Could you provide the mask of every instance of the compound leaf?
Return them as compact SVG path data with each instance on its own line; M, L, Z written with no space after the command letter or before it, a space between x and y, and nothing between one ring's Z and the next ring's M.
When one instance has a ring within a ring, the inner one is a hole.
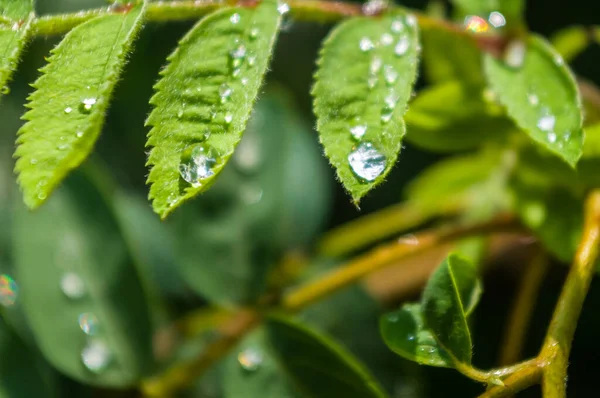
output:
M406 130L403 118L416 76L419 50L418 33L415 18L400 11L395 11L378 18L354 18L339 25L327 39L322 49L313 93L317 127L326 155L336 170L339 179L356 203L375 186L381 183L394 165L401 147L401 142Z
M175 51L168 59L170 63L162 73L162 79L155 85L156 93L150 101L155 107L146 122L153 127L149 134L147 145L152 147L147 164L151 169L148 180L154 210L163 218L185 201L208 189L227 162L241 138L264 75L267 69L281 19L275 0L265 0L254 8L241 7L229 8L215 12L202 20L184 37Z
M141 26L144 7L138 6L123 14L100 16L80 25L67 34L63 41L54 49L48 63L43 69L40 77L32 86L37 90L29 97L28 110L22 118L28 122L18 131L15 171L19 174L18 181L24 194L24 201L31 209L40 206L71 170L80 165L90 153L99 135L114 87L121 73L135 37Z

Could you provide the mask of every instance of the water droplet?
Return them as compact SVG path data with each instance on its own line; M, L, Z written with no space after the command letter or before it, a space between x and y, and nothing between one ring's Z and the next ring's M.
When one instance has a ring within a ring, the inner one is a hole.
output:
M408 37L409 36L404 36L399 39L394 49L394 52L396 56L403 56L408 50L410 46L410 41Z
M32 165L36 165L38 162L38 160L34 158L33 157L30 161L31 166Z
M379 57L374 57L370 65L370 73L375 74L379 71L383 64L383 62L381 58Z
M259 202L262 198L263 194L263 190L258 185L252 184L243 185L241 191L241 197L243 202L248 205L253 205Z
M67 107L64 109L64 113L66 114L70 114L72 112L72 108L71 107Z
M242 78L241 80L241 84L244 86L246 86L248 84L249 80L248 78Z
M474 15L467 15L464 20L464 26L465 30L470 31L474 33L483 33L489 31L489 26L486 20L478 16Z
M226 124L230 124L232 122L233 116L231 113L227 113L224 117L224 120Z
M357 140L360 140L365 134L367 130L367 125L362 124L364 125L357 125L350 128L350 132L353 138Z
M197 185L200 184L201 180L214 175L214 169L218 163L219 158L215 150L207 144L195 144L185 149L182 154L179 170L181 177L187 182L193 185Z
M364 52L367 52L373 49L374 47L374 45L372 41L367 37L363 37L360 41L359 44L360 50Z
M362 12L367 16L379 14L380 13L387 8L388 4L389 3L385 0L370 0L368 1L362 5Z
M183 117L184 113L183 109L179 109L177 113L177 118L179 118L179 119Z
M235 78L237 78L240 74L241 73L241 69L240 68L236 68L232 70L232 76Z
M523 64L525 60L526 52L526 46L524 42L519 40L513 40L507 47L504 54L504 61L509 67L516 68L520 68Z
M417 348L418 350L421 354L430 355L437 353L437 348L433 346L426 345L422 345Z
M410 26L416 26L417 22L417 18L412 14L410 14L406 16L406 24Z
M397 33L399 33L403 31L404 29L404 25L402 21L400 20L394 20L391 25L391 28L392 32Z
M371 89L375 87L378 80L377 78L378 77L373 75L368 78L367 83L368 87Z
M230 55L233 67L236 68L240 66L246 56L246 47L243 45L239 45L239 46L230 52Z
M563 66L564 64L564 60L561 55L557 54L556 54L554 58L554 60L555 64L559 66Z
M240 22L241 18L239 13L233 13L230 18L230 22L233 24L238 24Z
M225 83L223 83L219 88L219 94L221 99L221 103L222 103L226 102L232 93L234 91Z
M78 322L81 329L85 334L92 336L98 333L98 319L94 314L90 313L83 313L79 315Z
M262 353L258 350L254 348L246 348L238 354L237 360L244 370L252 372L258 370L262 364L263 358Z
M256 61L256 56L249 56L247 60L248 60L248 65L250 66L254 66Z
M80 276L75 273L71 272L66 272L62 277L60 281L60 287L62 292L69 298L74 299L78 299L84 296L85 292L85 286L83 281Z
M47 194L44 192L39 192L37 196L39 200L45 200L47 198Z
M79 138L83 137L84 133L85 132L80 131L76 133L76 137Z
M8 86L4 86L0 89L0 93L4 95L6 95L10 93L10 88Z
M392 35L388 33L384 33L381 37L380 42L385 46L392 44L394 39Z
M252 39L255 39L259 37L260 31L257 27L252 27L249 33L249 37Z
M386 157L378 151L370 142L365 142L361 144L349 154L348 159L349 164L353 172L360 178L367 181L374 181L385 170L386 164Z
M384 124L388 123L391 119L393 115L393 111L391 110L384 110L381 115L381 120Z
M390 65L386 65L384 68L384 78L387 84L391 85L396 82L399 75L397 71Z
M397 313L390 313L392 314L388 314L387 317L388 322L394 323L398 321L399 319Z
M71 145L64 143L66 144L61 144L57 146L57 149L62 151L63 150L67 150L70 146Z
M389 111L393 111L399 99L400 98L396 95L392 93L387 96L384 100L385 104L384 110Z
M538 121L537 126L540 130L545 131L550 131L554 129L555 124L556 120L554 116L552 115L546 115L541 117Z
M419 241L417 237L415 235L411 234L407 234L407 235L402 236L398 239L398 243L401 244L414 246L415 245L419 245Z
M535 94L529 94L528 96L528 100L531 105L536 106L539 104L539 97Z
M111 353L109 349L106 344L101 341L97 340L92 340L86 345L82 351L81 355L82 361L86 368L93 372L98 373L104 370L109 365L111 358Z
M81 112L86 113L90 113L95 104L96 104L97 100L96 98L86 98L82 100L80 107Z
M410 341L414 341L416 338L417 337L413 334L408 334L406 337L407 340Z
M5 274L0 274L0 304L5 307L9 307L15 304L18 296L18 286L16 282L9 275Z
M547 140L551 143L555 143L557 141L557 137L556 133L552 132L549 132L547 135Z
M290 8L288 4L286 3L281 3L277 8L278 11L280 15L283 15L289 12L290 10Z
M502 27L506 25L506 20L503 14L497 11L492 11L494 12L491 12L488 18L488 20L493 27L498 28Z

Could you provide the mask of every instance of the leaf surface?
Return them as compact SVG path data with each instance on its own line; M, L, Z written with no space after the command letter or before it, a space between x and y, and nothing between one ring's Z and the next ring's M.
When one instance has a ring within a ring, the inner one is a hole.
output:
M19 281L21 304L29 320L37 345L51 364L62 372L87 384L111 387L121 387L135 385L152 364L151 328L145 294L109 206L101 197L97 189L78 172L72 174L64 186L48 201L48 205L33 214L20 205L15 213L13 236L13 249L16 273L15 279Z
M2 0L0 3L0 94L5 94L8 90L7 84L13 74L16 70L21 53L27 42L33 8L33 1L29 0Z
M18 181L24 195L24 200L28 207L33 208L40 206L71 170L79 166L89 155L100 133L113 90L121 73L136 35L142 24L143 6L138 6L126 13L97 17L74 28L53 51L47 65L41 70L42 74L32 86L37 90L29 97L28 109L23 118L27 122L18 132L15 170L18 174Z
M489 55L485 58L485 69L488 81L492 88L498 95L500 101L507 108L509 116L537 143L551 151L574 168L582 153L583 142L582 119L582 104L574 77L558 53L540 36L532 36L525 42L515 41L511 43L505 53L505 60L499 60Z
M146 123L152 127L148 137L147 145L152 147L147 163L151 168L148 181L151 185L149 197L153 202L154 209L163 219L185 201L208 189L228 161L241 138L268 65L281 20L275 0L267 0L252 8L243 7L229 8L218 11L201 20L181 41L178 47L169 57L169 65L161 72L162 78L155 86L156 93L150 101L154 108Z
M314 98L314 110L317 117L317 128L327 157L336 170L338 178L357 204L364 195L383 181L396 162L405 130L403 118L416 76L419 51L418 32L414 16L398 11L376 18L353 18L337 26L325 42L321 51L313 94Z

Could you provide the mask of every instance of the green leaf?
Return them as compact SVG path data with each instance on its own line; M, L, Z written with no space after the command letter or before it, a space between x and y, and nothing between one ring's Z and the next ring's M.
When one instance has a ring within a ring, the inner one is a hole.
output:
M8 90L7 84L17 67L23 49L27 43L29 36L29 32L33 14L33 2L29 0L4 0L0 2L0 35L0 50L2 53L0 56L0 94L6 94Z
M270 317L266 324L270 340L277 354L279 360L305 396L317 398L338 396L363 398L368 397L385 397L385 394L364 367L347 352L328 338L302 326L278 317Z
M56 394L47 378L48 372L47 365L38 358L8 326L0 316L0 318L0 367L0 398L41 397L55 398Z
M507 24L510 25L520 21L524 12L525 0L451 0L459 9L462 15L475 15L487 17L491 12L500 12L506 19Z
M42 70L42 75L32 86L37 90L29 97L28 110L22 118L28 121L18 132L15 170L19 174L18 181L24 194L24 201L31 209L40 206L71 170L80 165L89 155L100 133L113 90L122 70L134 39L142 24L143 6L137 6L127 13L97 17L74 28L53 51L48 63Z
M478 279L475 267L467 260L452 253L438 268L430 278L423 293L422 302L422 308L424 323L435 337L437 341L459 361L466 364L470 364L472 355L472 343L467 318L467 314L477 302L481 293L481 285Z
M456 31L445 29L436 24L421 26L421 31L423 46L423 59L425 75L430 83L442 83L450 81L456 81L468 85L483 87L485 83L485 78L483 73L481 52L477 47L475 41L472 37Z
M327 196L330 180L325 178L320 150L309 129L287 103L285 96L272 92L265 95L258 103L240 144L230 162L212 188L199 200L181 209L179 213L173 215L172 226L177 238L175 244L178 268L188 284L197 292L213 302L228 306L252 302L264 291L267 275L285 248L301 246L310 240L321 227L327 207Z
M425 329L421 305L416 303L406 304L400 309L385 315L380 318L380 331L384 341L390 349L399 355L409 360L425 365L451 368L455 366L452 357L440 346L431 332L432 331Z
M184 37L175 51L168 59L170 63L161 73L163 77L155 86L156 92L150 103L155 106L146 123L153 127L149 134L147 145L152 147L147 164L152 167L148 179L154 209L163 219L185 201L208 189L229 159L241 138L264 75L268 66L281 18L277 10L277 0L264 0L255 8L243 7L229 8L215 12L202 20Z
M430 87L421 92L412 103L406 115L407 131L407 141L424 149L439 152L458 151L472 149L480 146L489 141L499 141L506 140L508 133L515 130L513 123L502 115L502 109L484 100L484 91L480 87L468 86L456 81L450 81L439 85Z
M587 28L583 26L571 26L566 28L562 29L552 36L551 41L552 45L568 64L571 62L589 46L592 38Z
M342 23L335 28L323 45L316 75L316 82L312 93L314 97L314 110L317 117L317 128L327 157L335 168L339 179L350 194L356 205L367 192L383 181L396 162L405 130L403 118L416 76L419 50L418 33L414 17L398 11L376 18L354 18Z
M531 36L526 43L515 41L510 44L505 54L506 62L487 55L485 61L485 70L489 83L507 109L509 114L523 130L527 132L532 139L574 167L582 153L583 142L581 101L574 77L558 53L540 36Z
M289 398L302 396L296 390L285 371L277 360L269 344L267 333L264 328L259 328L243 340L226 360L224 364L222 384L223 388L223 398Z
M27 211L22 205L16 210L13 235L16 278L20 285L20 300L28 318L39 348L52 365L69 376L88 384L115 387L135 385L152 364L151 329L145 295L108 204L102 200L98 190L78 173L74 173L67 182L51 199L45 207L34 214ZM88 369L81 360L91 357Z

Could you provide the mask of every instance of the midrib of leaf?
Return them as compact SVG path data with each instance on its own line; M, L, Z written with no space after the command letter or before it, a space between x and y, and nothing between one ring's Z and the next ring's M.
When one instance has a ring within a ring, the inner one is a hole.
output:
M449 258L448 263L448 271L452 285L461 315L460 319L464 333L468 342L469 350L470 355L472 351L472 340L470 332L468 323L466 318L466 314L463 303L459 288L454 273L453 267ZM452 355L453 351L447 349L442 342L440 342L435 332L433 335L441 346L448 352ZM470 364L470 361L467 363Z
M254 8L230 8L218 11L201 20L181 41L178 47L168 58L170 63L161 74L162 78L155 86L156 93L149 102L155 107L146 123L153 128L148 135L147 146L152 147L147 164L151 168L147 183L151 184L149 197L153 202L153 208L163 219L183 203L209 188L229 159L241 138L268 65L281 20L276 0L265 0ZM217 164L210 168L212 174L191 183L182 179L179 169L184 152L192 150L194 145L203 145L217 153ZM246 53L239 66L239 75L233 76L234 68L230 53L241 45L245 45ZM222 85L226 85L233 90L229 97L223 101L218 91ZM251 30L257 28L259 34L251 38ZM230 19L237 14L240 20L235 23ZM255 57L251 66L248 61L250 57ZM230 116L231 120L227 122L225 116Z
M37 89L29 98L28 111L23 117L27 122L18 133L15 171L19 174L18 181L24 194L25 203L31 208L40 206L71 170L80 165L90 153L100 133L111 96L134 40L141 26L145 7L140 5L124 14L97 17L75 28L53 51L49 62L42 70L42 75L32 86ZM96 101L88 112L83 110L81 100L93 97Z
M350 194L355 204L374 187L382 182L394 165L401 147L401 140L405 133L403 117L416 75L418 48L418 33L411 17L399 10L379 18L354 18L343 23L334 30L324 43L321 51L313 90L314 110L317 117L317 129L327 157L336 170L339 179ZM363 143L369 143L386 158L384 170L373 179L368 181L355 174L349 164L348 155ZM392 93L396 96L397 101L388 122L382 120L386 100ZM403 56L394 55L395 47L402 37L407 37L409 47ZM351 129L357 126L366 126L366 133L359 141L352 137ZM391 67L398 75L395 82L387 84L384 70ZM362 51L359 44L364 37L376 45L371 51ZM402 31L394 32L391 27L394 21L402 22ZM381 38L387 34L391 35L393 41L386 45ZM375 68L378 59L382 64Z

